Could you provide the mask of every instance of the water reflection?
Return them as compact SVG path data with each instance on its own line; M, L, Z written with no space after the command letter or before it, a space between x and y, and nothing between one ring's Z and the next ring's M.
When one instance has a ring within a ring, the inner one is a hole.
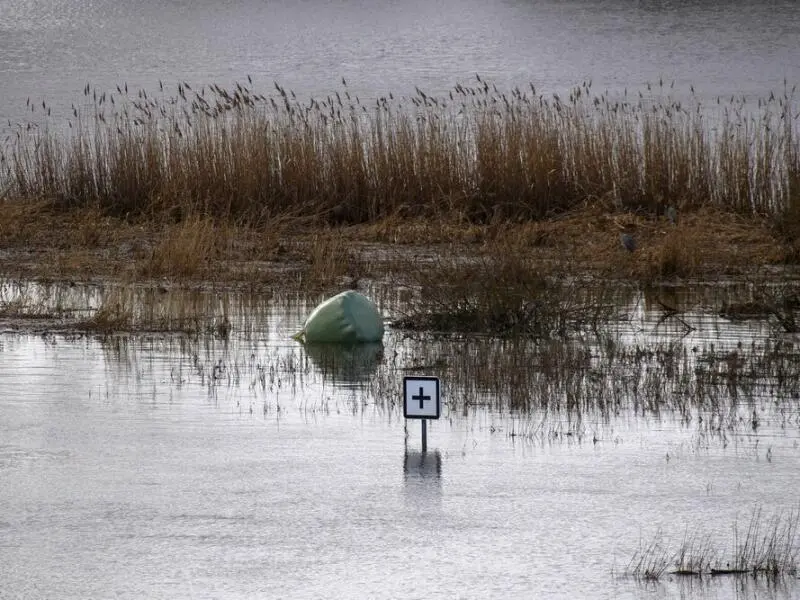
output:
M403 466L404 482L404 491L408 506L428 511L432 508L439 510L441 506L442 496L441 480L442 476L442 458L439 450L427 451L423 452L406 450L404 454Z
M327 380L336 383L348 385L362 385L374 375L384 356L384 347L382 343L348 345L336 344L305 344L304 349L306 354L315 366Z
M442 474L442 460L439 450L422 452L414 451L406 451L404 455L403 471L407 483L411 479L435 479L438 484Z
M800 366L797 341L773 335L768 327L730 323L694 307L717 304L710 287L706 297L665 289L650 302L635 289L619 302L619 311L632 319L609 323L599 334L552 340L511 340L477 336L387 335L384 346L301 346L290 340L310 306L304 299L170 291L153 297L153 316L178 320L190 314L232 321L231 336L222 338L202 326L192 335L141 333L83 337L47 334L0 335L0 502L4 587L13 596L30 597L31 581L51 597L103 597L108 590L125 589L140 597L174 597L176 590L161 587L165 559L189 573L204 573L204 585L248 597L279 595L278 585L302 588L296 597L353 596L352 590L336 588L343 572L360 573L377 597L401 597L404 584L385 576L385 564L399 560L406 571L421 555L438 561L442 576L428 582L432 596L446 596L456 578L480 597L531 597L530 572L536 570L539 597L609 597L609 571L625 567L639 539L659 529L678 542L696 521L715 533L715 551L727 553L730 525L755 503L779 514L796 505ZM716 577L699 580L667 575L643 587L629 578L616 583L619 598L796 598L797 580ZM434 371L443 378L449 410L434 441L441 450L418 451L420 426L413 422L398 476L402 375ZM682 310L697 330L687 337L661 323L659 299ZM54 306L100 305L109 289L85 296L52 295ZM13 292L32 301L39 292L23 287ZM485 555L484 572L464 570ZM149 301L145 292L126 300L126 306ZM448 487L443 486L443 453L448 457ZM121 567L96 571L105 561ZM65 583L65 569L77 575Z
M791 580L781 576L776 577L763 575L757 576L748 574L739 576L709 577L690 577L672 576L667 581L642 585L641 590L652 588L653 596L668 598L678 597L685 598L723 599L750 600L788 600L796 597L797 589Z

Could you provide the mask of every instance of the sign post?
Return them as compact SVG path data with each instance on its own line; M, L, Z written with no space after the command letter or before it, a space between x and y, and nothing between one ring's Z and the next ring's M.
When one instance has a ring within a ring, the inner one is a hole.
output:
M404 393L404 418L409 419L421 419L422 453L427 451L427 419L439 419L441 412L440 385L438 377L410 377L404 377L403 383Z

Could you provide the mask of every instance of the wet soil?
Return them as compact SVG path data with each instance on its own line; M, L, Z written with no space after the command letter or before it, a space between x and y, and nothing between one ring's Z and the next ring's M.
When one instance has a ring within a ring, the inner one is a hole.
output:
M215 223L198 235L208 238L191 257L191 265L180 252L186 232L185 224L153 221L131 223L84 211L65 214L49 210L45 204L16 206L6 203L0 217L0 271L6 278L72 281L166 282L171 284L272 285L282 288L341 285L344 279L378 279L390 272L395 278L405 271L434 267L444 259L508 253L531 259L544 274L587 275L647 282L660 279L691 278L707 279L771 271L780 279L786 266L798 263L797 244L782 238L768 219L746 218L733 214L709 210L681 216L677 224L644 215L607 213L591 208L538 222L477 225L450 218L438 221L388 219L377 223L332 227L323 223L275 222L253 228ZM619 241L623 230L636 238L636 250L630 253Z

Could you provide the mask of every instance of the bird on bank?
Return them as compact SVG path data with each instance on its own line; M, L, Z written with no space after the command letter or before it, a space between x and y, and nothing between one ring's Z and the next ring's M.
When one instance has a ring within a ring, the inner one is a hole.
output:
M672 225L676 225L678 217L676 208L673 206L668 206L665 211L665 215L667 219Z
M636 241L634 237L629 233L624 232L620 234L620 241L624 249L631 253L633 253L636 249Z

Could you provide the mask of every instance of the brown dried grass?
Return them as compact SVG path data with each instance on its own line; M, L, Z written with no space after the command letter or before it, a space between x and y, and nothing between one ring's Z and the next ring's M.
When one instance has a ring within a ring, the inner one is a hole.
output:
M148 278L213 278L215 264L225 255L225 249L236 232L234 228L228 225L219 225L207 218L191 217L185 221L169 227L167 232L157 241L148 258L139 264L139 275Z
M540 273L588 273L641 280L705 276L800 259L800 149L790 113L791 92L765 102L761 114L747 114L738 100L730 100L714 137L698 105L685 107L658 92L655 104L594 95L588 83L574 89L566 100L517 89L503 94L478 77L474 87L456 86L448 98L435 99L420 91L408 98L380 99L370 108L344 90L341 95L303 104L281 87L269 98L239 84L234 91L212 86L196 91L179 84L177 97L118 93L113 114L104 95L94 94L89 114L76 113L72 136L63 137L45 130L21 129L11 146L2 150L0 244L7 251L0 259L5 273L145 279L248 280L327 286L355 285L386 270L414 269L416 249L435 254L438 245L455 246L468 257L530 261ZM366 261L360 244L389 244L393 250ZM634 234L639 248L628 254L618 242L621 230ZM677 226L660 217L667 205L680 209Z
M284 218L258 227L236 225L195 216L174 224L134 223L103 216L92 210L64 213L39 203L28 205L5 205L10 209L0 212L0 270L9 275L76 278L107 277L141 280L152 279L275 282L323 286L357 285L359 281L418 267L419 257L459 251L464 257L475 256L530 260L541 273L588 274L644 281L669 278L698 278L746 272L761 266L791 261L791 249L776 231L771 220L748 218L708 208L681 214L678 224L629 213L605 213L593 205L548 219L517 224L501 221L484 226L453 218L440 221L391 217L359 226L321 227ZM639 247L633 254L623 250L618 237L621 230L632 231Z
M58 127L43 129L20 126L10 146L1 150L0 188L9 197L34 201L45 197L63 210L90 209L128 220L205 218L257 226L282 215L335 224L362 224L392 217L442 220L443 216L477 225L538 220L596 204L611 212L642 212L654 216L669 204L683 213L708 206L745 215L782 215L796 197L800 155L793 115L793 91L761 101L757 111L750 111L741 100L732 99L711 117L697 98L684 104L669 97L668 90L651 90L637 100L595 94L587 82L571 91L568 98L545 96L533 89L500 91L478 77L473 87L457 85L446 98L434 98L419 90L414 96L378 100L373 106L365 106L345 88L334 97L302 103L279 85L271 98L238 83L232 91L213 85L194 90L179 84L178 96L118 93L112 106L101 91L86 89L86 111L75 111L70 135L60 135Z

